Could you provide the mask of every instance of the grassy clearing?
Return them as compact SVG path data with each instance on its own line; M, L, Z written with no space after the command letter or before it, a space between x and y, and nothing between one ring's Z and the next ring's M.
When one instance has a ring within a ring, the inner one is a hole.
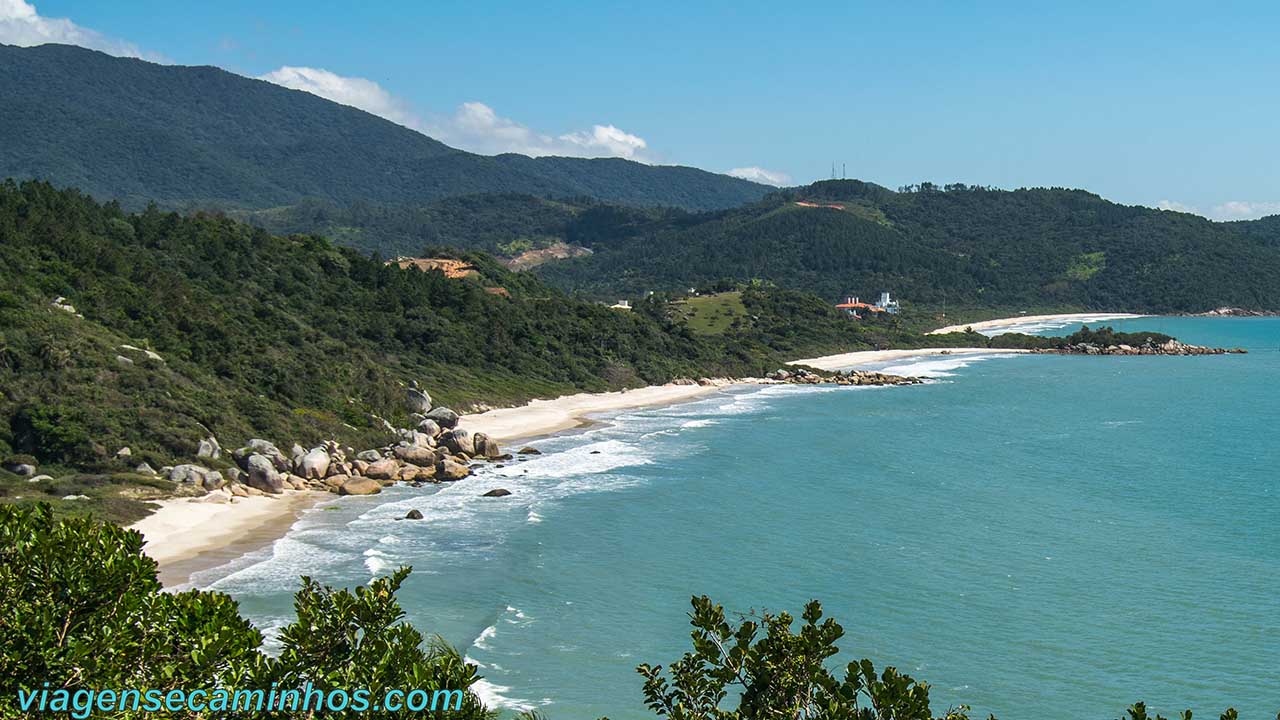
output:
M731 291L717 294L691 297L681 302L673 303L676 311L693 332L704 335L720 335L726 332L735 320L745 318L747 314L740 291Z
M127 525L151 513L148 502L173 495L176 485L164 479L131 473L89 474L73 472L62 468L41 468L40 473L54 478L35 481L0 470L0 504L28 505L43 502L51 505L56 515L63 516L93 515L98 518L123 525Z

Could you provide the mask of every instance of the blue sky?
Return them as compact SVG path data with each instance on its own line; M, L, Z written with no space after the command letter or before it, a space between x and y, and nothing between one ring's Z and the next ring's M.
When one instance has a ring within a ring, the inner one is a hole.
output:
M146 1L0 0L0 42L66 41L178 64L209 64L314 92L369 110L472 151L621 156L800 183L829 176L833 160L853 176L893 187L926 180L994 185L1083 187L1120 202L1179 208L1228 219L1280 213L1280 5L1273 3L973 3L705 2L583 3L377 2L368 4L223 0L198 4Z

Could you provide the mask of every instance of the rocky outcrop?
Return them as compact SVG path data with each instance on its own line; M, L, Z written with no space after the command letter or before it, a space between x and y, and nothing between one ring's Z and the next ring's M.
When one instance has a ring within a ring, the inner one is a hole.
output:
M439 458L434 450L425 447L415 446L397 446L393 451L396 457L402 461L423 467L434 466Z
M266 455L256 453L248 455L245 461L245 484L266 493L279 494L284 488L283 478L272 459Z
M329 471L331 460L330 454L324 447L317 447L308 451L298 459L295 465L295 470L305 479L324 479Z
M1050 349L1038 349L1031 352L1045 354L1130 356L1147 355L1180 356L1236 354L1246 354L1247 350L1240 348L1215 348L1188 344L1172 339L1159 343L1149 339L1144 344L1133 346L1125 344L1115 345L1100 345L1088 343L1072 344Z
M206 476L214 471L208 468L192 464L181 464L168 469L167 479L172 482L185 485L202 486Z
M463 479L471 474L470 468L466 465L456 461L451 458L444 458L437 464L435 475L438 479L449 481L455 481Z
M1254 310L1236 307L1230 307L1224 306L1206 312L1190 314L1187 316L1194 317L1272 317L1280 315L1280 312L1263 310Z
M366 477L379 480L389 480L394 479L396 474L400 468L400 462L393 458L387 458L371 464L364 470L363 475Z
M432 407L432 400L429 394L424 390L418 387L417 381L413 381L406 392L406 406L409 413L425 414L431 411Z
M423 514L419 510L415 509L411 509L404 517L403 519L410 520L423 520Z
M398 440L392 444L359 452L331 441L307 449L293 442L288 456L269 440L253 439L229 454L234 464L217 470L194 463L162 468L161 475L184 487L201 492L203 502L238 504L244 498L295 491L325 491L341 495L363 495L379 493L383 487L400 482L414 487L462 480L472 474L471 458L508 459L497 441L480 432L474 435L459 426L459 415L446 407L431 407L430 394L413 385L406 394L413 426L409 429L385 425ZM216 461L223 451L212 435L200 441L195 456ZM141 465L138 472L152 472L150 466ZM526 447L525 454L534 454L539 451Z
M263 456L269 459L273 467L279 472L288 472L291 468L291 461L273 444L268 441L260 439L253 439L244 447L240 448L233 452L233 458L242 469L248 471L247 462L249 457L255 454Z
M339 487L338 492L339 495L362 495L377 494L381 492L382 486L379 482L368 478L350 478Z
M201 486L208 491L218 490L223 487L228 483L220 471L212 471L205 474L201 482Z
M857 386L916 385L924 382L922 378L881 373L873 371L851 370L844 372L837 371L826 374L810 371L802 368L792 370L780 369L766 375L766 380L770 382L793 384L833 384L845 386Z
M425 419L431 420L438 424L442 429L451 429L457 426L460 420L460 415L447 407L437 407L426 413L425 414Z
M504 497L512 495L511 491L504 488L497 488L499 489L494 489L487 492L483 493L482 497Z
M499 458L502 454L501 449L498 443L483 433L476 433L472 438L472 443L475 457L481 457L490 459Z
M540 450L531 446L526 446L517 451L517 454L522 455L538 455L542 454Z
M198 458L211 459L215 460L220 458L221 454L221 448L216 438L211 436L201 440L198 446L196 455Z
M32 462L16 460L8 460L3 465L4 469L14 474L25 477L29 477L35 475L38 466Z
M440 435L440 443L453 454L465 454L473 457L476 453L473 441L469 433L464 429L460 428L456 428Z

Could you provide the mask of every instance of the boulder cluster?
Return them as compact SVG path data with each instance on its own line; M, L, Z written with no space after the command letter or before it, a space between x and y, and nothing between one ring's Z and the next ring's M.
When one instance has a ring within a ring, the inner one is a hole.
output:
M1244 308L1224 306L1204 312L1190 314L1191 317L1273 317L1280 314L1275 311L1244 309Z
M766 375L766 380L779 383L794 384L823 384L880 386L885 385L912 385L924 383L922 378L881 373L872 371L850 370L845 372L819 373L800 368L795 370L780 369Z
M1054 354L1093 355L1173 355L1178 356L1199 355L1244 354L1248 351L1241 348L1226 349L1187 344L1173 339L1160 343L1148 338L1143 344L1134 346L1125 344L1113 345L1103 345L1087 343L1073 344L1050 349L1039 349L1032 352Z
M395 429L396 443L360 452L331 440L309 449L295 443L287 454L268 440L254 439L229 454L235 464L222 471L193 463L161 468L159 473L144 465L138 467L139 473L159 474L185 488L205 493L201 500L212 502L233 502L233 498L277 494L290 490L318 490L343 495L364 495L380 493L383 487L399 482L418 484L457 481L472 474L471 464L476 460L503 461L513 457L502 452L498 442L482 433L472 434L459 426L460 415L447 407L433 407L430 395L414 383L407 389L406 404L415 427ZM216 438L208 437L200 442L196 452L198 458L218 460L223 452Z

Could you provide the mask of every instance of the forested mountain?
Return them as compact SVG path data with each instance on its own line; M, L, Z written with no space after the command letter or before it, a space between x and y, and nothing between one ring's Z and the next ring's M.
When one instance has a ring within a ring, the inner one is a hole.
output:
M860 181L827 181L780 192L735 209L694 213L675 209L631 208L583 198L544 199L525 195L478 195L447 198L416 207L363 204L352 208L317 202L240 214L243 218L277 232L319 231L345 244L390 255L415 253L425 246L453 246L508 256L530 247L561 241L591 249L591 256L545 264L534 271L556 286L602 298L642 295L649 291L677 291L726 278L739 282L760 278L832 300L847 293L869 296L886 289L917 305L997 309L1060 308L1194 312L1224 306L1280 311L1280 216L1245 222L1217 223L1194 215L1116 204L1084 191L1059 189L1000 190L980 187L923 185L896 191Z
M305 93L209 67L164 66L61 44L23 48L0 45L0 125L5 131L0 148L0 177L35 178L78 188L100 199L120 199L127 207L140 208L153 201L169 208L235 207L258 208L290 205L311 197L334 202L421 203L448 196L473 193L522 193L541 196L585 196L624 204L708 209L734 206L763 197L768 187L688 167L647 165L619 159L533 158L518 155L482 156L456 150L419 133L370 114Z
M578 233L592 223L579 221L583 214L593 210L610 211L613 207L588 198L548 199L525 194L479 194L444 198L420 205L357 203L345 206L330 201L309 200L290 206L251 211L232 211L232 216L279 234L312 233L323 235L341 244L367 252L377 251L385 257L419 254L425 247L450 247L506 255L556 242L576 242ZM657 208L619 208L625 217L655 219L676 215L681 211Z
M1280 311L1280 226L1274 217L1252 222L1216 223L1194 215L1121 205L1083 191L1059 189L999 190L979 187L922 185L897 192L859 181L828 181L784 191L738 209L694 214L644 214L618 208L581 212L565 230L594 254L538 268L545 279L561 287L601 295L679 289L723 277L765 279L833 299L847 292L865 296L888 289L910 303L995 308L1056 307L1164 312L1201 311L1226 305Z

